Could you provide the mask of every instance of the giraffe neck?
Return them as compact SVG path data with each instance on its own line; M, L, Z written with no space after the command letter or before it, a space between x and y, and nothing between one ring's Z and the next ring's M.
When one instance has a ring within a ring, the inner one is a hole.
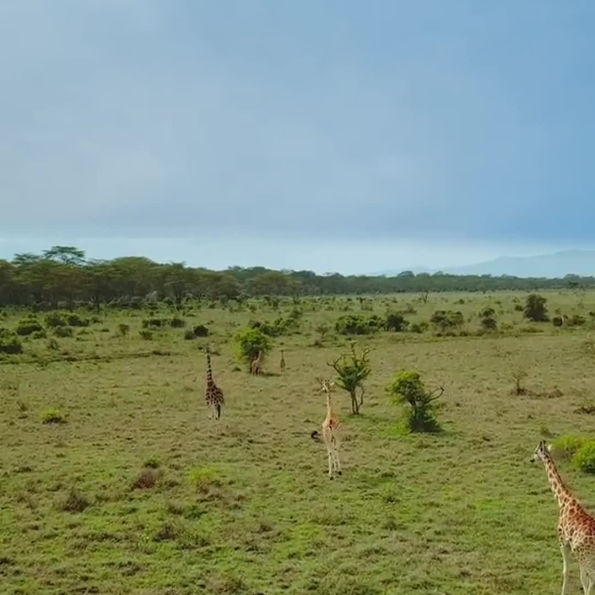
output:
M329 389L326 394L327 414L327 418L330 418L332 415L332 411L331 394Z
M212 371L210 353L207 352L207 384L210 385L214 384L213 378L212 375Z
M547 457L544 462L550 485L551 488L558 502L560 508L569 501L574 501L574 498L563 481L558 471L552 458L551 457Z

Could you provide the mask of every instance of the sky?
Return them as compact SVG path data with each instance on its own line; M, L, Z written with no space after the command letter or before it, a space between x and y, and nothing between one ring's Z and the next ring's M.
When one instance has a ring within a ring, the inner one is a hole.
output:
M589 0L416 1L273 0L0 0L0 259L21 252L39 252L55 244L76 245L95 258L135 255L220 269L236 265L349 273L463 265L503 255L528 255L564 249L593 248L595 117L595 4Z

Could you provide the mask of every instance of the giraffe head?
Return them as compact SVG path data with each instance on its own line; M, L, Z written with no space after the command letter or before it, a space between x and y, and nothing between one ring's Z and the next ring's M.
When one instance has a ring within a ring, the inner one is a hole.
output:
M323 393L329 394L335 385L334 381L329 380L331 379L317 377L317 381L321 384L320 392L325 392Z
M541 440L534 453L530 460L532 463L538 460L545 461L549 459L551 455L550 454L551 446L547 445L545 440Z

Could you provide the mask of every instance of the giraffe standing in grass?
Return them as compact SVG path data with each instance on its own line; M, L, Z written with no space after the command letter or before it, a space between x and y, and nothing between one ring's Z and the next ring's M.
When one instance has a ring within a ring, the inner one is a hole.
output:
M558 534L563 560L563 574L562 595L566 595L567 591L568 568L571 552L578 558L580 573L580 578L585 595L590 595L595 581L595 519L582 506L566 486L558 472L546 442L541 440L531 460L533 462L538 459L544 463L550 484L558 503L559 509Z
M215 383L213 379L210 352L208 346L206 351L207 361L207 383L205 396L207 405L212 408L215 419L219 419L221 416L224 403L224 397L223 392Z
M251 364L251 374L256 375L262 374L262 370L263 354L262 350L260 350L259 349L257 358L254 359Z
M322 438L327 450L328 460L328 471L329 479L333 479L335 472L341 476L342 472L338 454L339 446L339 439L340 423L337 417L332 410L331 391L335 383L327 379L318 379L321 384L321 392L325 393L326 397L327 413L322 425ZM311 437L315 437L316 432L314 432Z
M284 356L284 350L281 350L281 354L280 365L281 372L284 372L286 368L286 364Z

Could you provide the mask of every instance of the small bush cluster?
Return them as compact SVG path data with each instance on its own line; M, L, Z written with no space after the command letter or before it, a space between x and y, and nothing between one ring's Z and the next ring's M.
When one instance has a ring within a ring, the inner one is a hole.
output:
M23 336L27 336L37 332L44 331L43 327L35 315L31 314L26 317L20 320L17 325L16 330L17 335Z
M573 466L582 471L588 473L595 473L595 439L586 437L569 434L562 436L553 442L552 447L554 452L565 458L570 459Z
M360 315L344 315L338 318L335 324L335 329L338 333L346 335L362 335L374 333L385 327L385 322L379 316L375 315L368 317Z
M55 327L54 332L55 336L63 338L68 337L72 337L73 335L73 329L69 326L59 326Z
M42 423L47 424L60 424L66 422L66 418L64 414L60 410L56 408L49 408L42 411L41 416Z
M449 310L437 310L431 316L430 321L437 330L439 334L452 334L464 324L464 318L462 312Z
M13 354L19 354L23 352L23 348L21 342L15 333L5 328L0 328L0 353Z
M394 379L388 387L389 394L394 403L401 406L406 406L406 417L405 421L407 429L412 432L436 432L441 429L436 417L436 401L443 391L427 392L418 372L411 370L402 370Z
M261 350L264 356L271 350L271 342L269 337L259 329L255 328L247 328L239 333L236 337L237 349L239 358L244 361L249 365L258 355Z

